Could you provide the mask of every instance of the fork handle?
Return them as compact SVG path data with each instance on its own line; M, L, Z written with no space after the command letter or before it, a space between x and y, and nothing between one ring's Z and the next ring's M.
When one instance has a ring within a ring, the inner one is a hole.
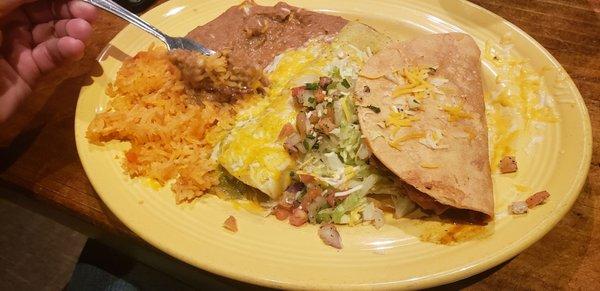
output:
M93 5L112 13L117 16L140 28L156 37L168 45L167 40L168 36L163 33L159 30L128 10L116 3L111 0L82 0L85 2Z

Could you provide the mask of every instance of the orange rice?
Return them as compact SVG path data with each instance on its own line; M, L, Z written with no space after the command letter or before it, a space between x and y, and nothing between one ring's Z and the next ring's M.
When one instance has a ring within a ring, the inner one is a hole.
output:
M218 165L210 159L213 148L232 126L236 110L236 105L206 101L201 101L187 93L181 71L169 60L169 56L165 48L151 48L147 51L138 53L135 57L124 62L113 84L109 85L106 92L110 99L106 111L98 114L88 127L87 136L91 143L100 144L113 140L125 141L131 143L131 148L126 151L123 166L126 173L133 177L148 177L164 185L171 180L175 180L172 186L177 203L191 200L208 192L211 188L219 183Z

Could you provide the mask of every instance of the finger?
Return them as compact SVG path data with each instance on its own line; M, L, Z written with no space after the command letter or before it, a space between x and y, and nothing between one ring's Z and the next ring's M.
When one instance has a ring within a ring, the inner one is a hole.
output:
M33 27L32 32L33 44L36 45L41 43L55 36L55 26L53 23L50 22L46 23L39 24Z
M0 124L7 120L9 116L13 114L16 109L23 99L31 93L31 88L4 59L0 58L0 76Z
M92 28L88 21L82 19L76 18L77 19L66 20L62 20L58 21L55 25L55 32L57 37L70 36L74 38L85 42L91 35L92 31Z
M0 54L5 57L8 62L17 74L31 86L40 73L39 69L32 57L31 50L33 41L30 29L27 25L21 25L19 26L9 26L8 29L4 30L5 36L3 45Z
M61 38L67 36L75 38L85 42L91 35L92 31L91 25L86 21L82 19L71 19L69 20L60 20L55 23L46 23L37 25L33 28L32 32L34 43L37 45L54 37Z
M97 17L97 9L93 5L86 3L82 1L71 1L67 3L66 7L65 9L65 5L59 7L60 10L58 15L64 18L68 18L64 15L69 15L73 18L80 18L85 20L91 23L94 22Z
M36 1L37 0L3 0L1 1L0 2L0 18L1 18L10 14L9 13L18 7L24 4L29 3Z
M75 1L71 0L44 0L32 3L25 6L24 9L28 16L31 22L36 24L48 22L54 20L76 18L80 18L90 22L95 21L97 14L96 8L90 4L76 0Z
M46 72L51 70L64 63L81 59L84 53L84 43L80 40L67 36L59 39L55 38L50 39L40 44L33 49L31 53L32 57L40 72Z
M31 85L39 75L40 73L39 69L32 57L30 44L27 39L29 36L19 29L13 29L6 34L5 43L2 54L6 57L6 59L14 69L27 83Z

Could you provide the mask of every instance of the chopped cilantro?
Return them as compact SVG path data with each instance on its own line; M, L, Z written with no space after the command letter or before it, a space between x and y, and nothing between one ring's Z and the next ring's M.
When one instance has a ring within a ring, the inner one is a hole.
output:
M372 110L372 111L376 113L380 113L381 111L381 109L379 107L371 105L369 105L366 107Z
M341 78L341 73L339 67L334 67L332 73L332 77L337 78Z
M316 90L318 87L318 83L306 83L305 86L306 89L309 90Z
M305 139L303 142L303 144L305 148L307 151L310 150L310 145L308 141L308 140Z
M343 79L341 83L341 85L348 89L348 87L349 89L351 85L350 84L347 80L348 79Z

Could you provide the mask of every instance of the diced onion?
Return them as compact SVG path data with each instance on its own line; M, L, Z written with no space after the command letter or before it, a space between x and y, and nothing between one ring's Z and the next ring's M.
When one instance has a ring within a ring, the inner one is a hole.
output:
M336 228L333 224L324 224L319 228L318 233L319 236L325 244L331 246L335 248L340 249L342 248L341 238L339 233Z
M369 193L368 192L375 184L378 180L379 178L376 174L372 174L363 180L362 188L360 190L361 197Z
M384 214L382 210L378 208L375 208L373 214L374 219L373 220L373 225L378 229L382 227L385 223Z
M375 207L373 202L369 203L364 207L364 208L362 212L363 220L366 221L370 221L374 220L375 216L374 218Z
M404 196L397 195L393 195L392 198L394 205L395 210L394 214L394 218L399 218L404 216L414 211L417 207L411 200Z
M346 196L357 191L361 190L363 187L363 185L359 185L344 191L338 192L333 195L336 197L341 197Z
M364 142L361 142L357 153L358 158L362 159L363 160L367 159L371 154L370 150L369 150L368 146L366 146Z

